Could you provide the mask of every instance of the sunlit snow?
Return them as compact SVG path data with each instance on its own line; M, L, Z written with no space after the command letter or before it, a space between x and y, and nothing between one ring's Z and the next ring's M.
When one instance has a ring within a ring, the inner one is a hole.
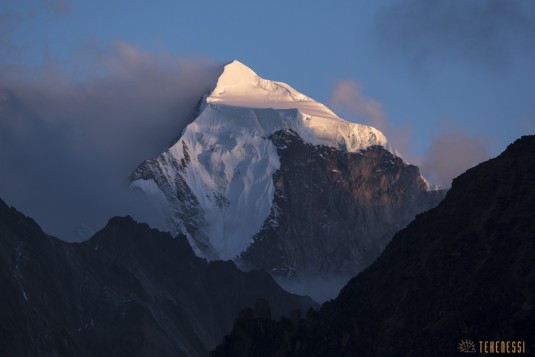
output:
M159 161L166 180L171 184L177 175L181 175L196 197L203 211L206 224L196 233L208 239L219 259L232 259L249 246L252 238L260 229L270 212L274 193L273 176L280 165L277 149L268 137L280 129L290 129L296 132L304 141L314 145L324 145L350 152L355 152L373 145L388 146L387 140L381 132L371 127L344 121L325 106L296 91L287 84L262 79L250 69L238 61L234 61L225 67L213 91L204 101L200 115L185 128L179 140L161 156L166 159ZM158 187L154 182L143 182L139 180L133 184L150 194L161 194L162 187ZM190 160L183 171L177 168L187 155ZM190 237L190 242L196 242L196 237ZM202 249L195 249L198 254Z

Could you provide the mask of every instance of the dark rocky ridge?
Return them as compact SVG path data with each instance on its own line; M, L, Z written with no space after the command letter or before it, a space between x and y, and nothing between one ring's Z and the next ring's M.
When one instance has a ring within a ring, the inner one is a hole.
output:
M153 180L162 191L167 193L166 198L170 207L174 207L176 211L171 210L168 220L173 232L180 232L185 231L196 237L196 242L190 242L192 247L199 246L201 250L209 259L213 260L218 257L212 250L208 237L194 234L207 224L204 216L204 212L197 198L188 185L182 175L186 166L190 161L187 145L182 141L185 156L180 163L174 160L165 153L160 157L144 161L133 173L130 178L131 182L137 179L149 180ZM175 175L172 182L167 181L164 167L171 167L181 174ZM163 206L168 205L164 203Z
M244 306L253 306L258 296L270 301L273 316L280 316L296 307L306 309L315 304L309 299L288 294L277 285L267 273L258 271L246 273L239 271L232 262L207 262L195 256L184 237L173 238L146 225L137 223L128 217L111 219L106 227L88 241L81 243L67 243L45 234L37 224L0 200L0 328L0 356L35 356L39 355L70 356L150 356L205 355L231 327L234 317Z
M444 191L428 191L417 167L410 165L380 146L374 146L355 154L325 146L315 146L304 142L294 131L278 131L271 138L279 154L281 166L274 176L275 193L272 210L262 229L254 238L254 242L241 256L239 262L245 267L262 268L275 276L298 279L344 276L350 278L373 262L396 232L407 225L417 214L436 206L444 196Z
M262 320L245 313L240 314L232 332L216 350L213 356L401 356L453 356L459 354L458 344L463 340L474 341L479 349L479 341L509 340L526 342L528 355L535 355L535 266L535 136L527 136L518 140L499 156L469 170L455 180L445 199L435 208L418 216L407 228L397 233L377 260L347 284L336 299L324 304L318 313L309 313L305 319Z

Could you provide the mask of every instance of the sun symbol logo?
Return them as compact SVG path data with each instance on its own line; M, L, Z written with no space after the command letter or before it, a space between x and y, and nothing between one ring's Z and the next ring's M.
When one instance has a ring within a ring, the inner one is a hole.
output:
M458 345L460 352L475 353L476 351L474 342L470 340L462 340Z

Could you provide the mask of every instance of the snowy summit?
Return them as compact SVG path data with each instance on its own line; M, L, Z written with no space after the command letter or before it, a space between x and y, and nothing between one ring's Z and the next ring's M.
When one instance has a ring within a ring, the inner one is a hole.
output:
M260 229L271 210L274 192L273 174L281 167L276 148L270 139L270 135L280 130L293 130L308 144L329 146L346 152L356 152L374 145L388 146L384 135L377 129L343 120L325 106L300 93L285 83L262 79L252 70L238 61L233 61L225 66L212 92L204 98L199 116L185 128L177 142L158 158L146 161L134 172L132 185L146 192L165 199L173 211L173 233L185 233L197 254L210 259L233 259L250 245L253 237Z
M316 145L321 144L338 148L345 148L349 153L375 145L387 146L387 141L384 135L376 129L368 126L348 122L341 119L333 112L324 105L315 101L284 83L264 79L260 77L252 70L237 60L226 65L218 80L215 88L206 99L206 104L222 104L230 106L249 108L296 109L299 113L300 120L291 123L292 129L298 132L304 140Z

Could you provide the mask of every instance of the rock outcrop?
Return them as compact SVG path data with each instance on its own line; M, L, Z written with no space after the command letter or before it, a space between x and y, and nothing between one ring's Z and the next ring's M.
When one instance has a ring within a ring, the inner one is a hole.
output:
M248 356L253 352L257 356L453 356L460 353L459 343L474 344L476 353L489 341L520 342L527 355L535 355L535 266L535 219L535 136L527 136L510 145L504 153L469 170L454 180L451 190L437 207L420 215L403 230L397 233L376 261L347 284L335 300L325 303L319 312L310 312L305 319L289 319L260 321L243 313L237 320L232 331L212 356Z
M291 286L293 282L305 284L309 281L326 281L346 277L346 281L340 280L340 287L375 260L396 232L406 226L416 215L437 205L444 196L444 191L430 191L416 166L410 165L381 146L374 146L356 153L345 152L330 147L307 144L293 131L278 131L271 138L277 148L281 164L280 168L274 175L275 194L271 212L260 232L255 236L253 244L240 256L239 264L246 268L261 268L276 276L282 284ZM304 288L306 292L315 291L321 301L321 290Z

